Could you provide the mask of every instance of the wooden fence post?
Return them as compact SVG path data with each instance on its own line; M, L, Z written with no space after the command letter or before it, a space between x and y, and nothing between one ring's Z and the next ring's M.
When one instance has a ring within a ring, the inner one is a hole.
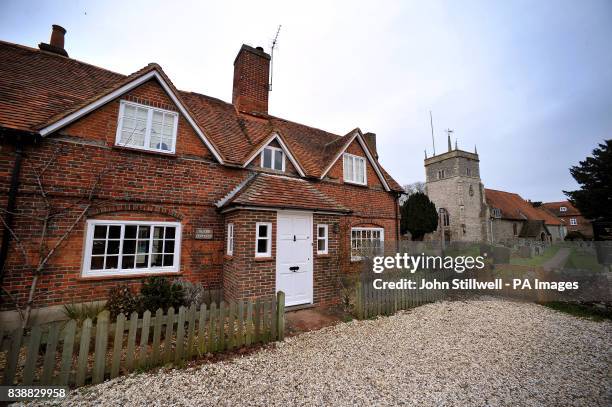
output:
M77 364L76 381L77 388L84 385L87 372L87 363L88 359L92 324L92 320L88 317L84 322L82 327L80 343L78 360Z
M60 374L58 384L64 386L69 384L70 374L74 349L74 344L76 329L76 320L71 320L66 324L63 343L62 357L60 369Z
M121 358L121 353L123 346L123 339L124 329L126 318L125 314L122 313L117 316L116 321L115 334L113 344L113 352L111 369L111 373L110 375L111 379L117 377L119 374Z
M96 335L95 339L94 360L92 383L95 384L101 383L104 379L106 355L107 350L109 319L110 314L107 310L100 313L97 318Z
M277 296L276 312L276 316L277 336L279 341L284 340L285 330L285 293L282 291L278 291Z
M356 291L356 298L355 303L357 318L359 319L363 319L363 294L362 285L361 281L357 281L356 286L355 293Z

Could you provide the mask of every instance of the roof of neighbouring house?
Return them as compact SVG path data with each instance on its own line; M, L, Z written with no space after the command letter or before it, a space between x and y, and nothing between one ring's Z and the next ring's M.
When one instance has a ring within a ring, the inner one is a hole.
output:
M542 204L543 207L556 216L581 216L581 213L568 201L561 201L557 202L547 202ZM561 212L560 208L565 207L567 211Z
M501 218L515 220L540 220L544 221L546 225L561 225L562 223L558 218L545 210L533 207L530 202L526 201L519 194L490 189L485 189L485 195L487 203L491 208L498 208L501 212Z
M284 176L261 173L256 173L248 178L216 204L221 209L232 207L266 207L286 209L299 209L349 213L351 210L337 203L331 198L316 188L313 184L302 179Z
M274 132L278 133L302 167L306 176L320 178L332 161L345 147L347 136L341 136L315 128L269 115L251 114L237 111L233 104L198 93L176 90L159 65L152 64L127 76L101 68L70 58L24 46L0 41L0 123L0 127L36 133L45 126L66 116L70 113L109 94L124 84L153 70L161 75L194 120L201 131L228 164L242 165L258 146ZM384 170L376 160L375 164L380 171L382 177L391 190L402 191L400 185ZM361 133L358 128L347 134Z

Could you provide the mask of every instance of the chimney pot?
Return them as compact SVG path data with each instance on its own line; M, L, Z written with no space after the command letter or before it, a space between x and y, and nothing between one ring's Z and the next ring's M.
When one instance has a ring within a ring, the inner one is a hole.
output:
M49 44L43 43L39 43L39 49L50 52L51 52L68 57L68 55L64 47L64 38L66 33L66 29L58 25L54 24L52 27L52 31Z
M268 114L269 81L270 55L264 52L262 47L255 48L243 44L234 62L234 75L233 82L232 103L238 111L253 113Z

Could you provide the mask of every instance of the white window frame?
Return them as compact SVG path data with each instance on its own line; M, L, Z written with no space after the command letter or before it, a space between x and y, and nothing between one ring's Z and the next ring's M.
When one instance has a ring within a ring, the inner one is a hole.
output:
M573 226L577 226L578 224L577 219L575 218L570 218L570 225Z
M501 210L498 208L492 208L492 216L495 218L501 218Z
M380 239L383 251L384 251L384 243L385 239L384 234L384 228L376 227L353 227L352 229L351 227L350 243L351 261L359 261L363 259L363 256L356 256L352 254L353 248L353 232L356 231L379 231L380 233Z
M265 146L261 152L260 164L261 168L271 169L272 170L285 172L286 164L285 165L286 159L286 155L283 149L278 147L269 146ZM264 167L264 152L267 150L271 150L271 167ZM279 153L282 154L282 168L278 169L274 168L275 159L275 155Z
M565 212L567 211L567 207L563 206L562 205L559 209L560 212Z
M255 257L271 257L272 241L272 223L268 222L257 222L256 225L255 251ZM258 242L261 240L267 240L266 246L267 250L265 253L258 253ZM267 226L267 237L260 237L259 232L259 226Z
M228 223L227 228L227 255L231 256L233 255L234 241L234 224L232 223Z
M321 255L326 254L328 254L329 233L329 225L325 224L318 224L317 227L317 232L316 236L317 242L317 254ZM324 241L324 248L323 250L319 250L319 240ZM325 236L323 237L322 238L319 234L319 230L324 228L325 232Z
M82 277L117 277L134 275L168 273L178 273L180 269L181 239L181 233L182 231L180 222L134 221L112 220L96 220L87 220L87 227L82 272ZM152 231L149 237L149 248L148 257L149 267L145 268L123 269L119 268L111 270L91 270L91 264L94 236L94 230L96 225L121 225L120 244L118 257L118 266L122 265L124 234L125 226L130 225L142 225L151 227L151 231L155 226L168 226L175 227L175 232L174 243L175 241L173 264L172 266L165 266L151 267L151 255L153 236Z
M366 158L348 153L343 153L343 178L345 183L360 185L367 185L367 163ZM363 164L363 182L358 182L357 179L356 167L355 163L360 160ZM347 174L346 163L347 158L352 161L352 170L351 174L348 174ZM347 179L347 175L351 176Z
M177 135L179 116L177 112L167 110L137 103L121 100L117 127L115 145L123 147L166 154L172 154L176 153ZM137 108L147 109L147 123L144 138L144 145L142 146L133 145L128 143L121 143L121 135L122 131L125 108L128 104ZM174 123L171 148L167 150L158 149L149 147L150 144L153 114L156 111L164 114L168 114L174 116Z

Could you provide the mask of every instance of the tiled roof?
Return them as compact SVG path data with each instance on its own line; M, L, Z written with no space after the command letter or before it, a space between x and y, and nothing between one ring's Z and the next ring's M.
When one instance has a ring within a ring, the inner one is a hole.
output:
M517 194L503 191L489 189L485 189L485 195L487 203L491 208L496 208L500 209L502 218L516 220L543 220L546 225L562 225L561 221L556 217L544 210L533 207L529 202L525 200Z
M347 213L351 211L336 202L313 186L311 182L298 178L262 173L258 173L243 184L238 190L234 191L216 205L221 208L226 208L236 206L268 207L286 209L303 209Z
M344 146L346 138L311 127L268 115L255 116L237 111L233 105L218 99L196 93L176 90L159 65L152 64L128 76L106 70L69 58L32 48L0 41L0 127L36 132L42 127L53 122L107 94L133 79L152 70L158 71L180 99L205 135L212 143L227 163L241 165L261 142L267 138L275 131L281 135L308 177L320 178L324 169ZM401 191L399 184L380 166L384 178L392 190Z
M558 202L551 202L543 203L542 206L546 209L553 214L557 216L581 216L581 213L568 201L562 201ZM567 210L563 212L559 211L562 206L567 208Z

